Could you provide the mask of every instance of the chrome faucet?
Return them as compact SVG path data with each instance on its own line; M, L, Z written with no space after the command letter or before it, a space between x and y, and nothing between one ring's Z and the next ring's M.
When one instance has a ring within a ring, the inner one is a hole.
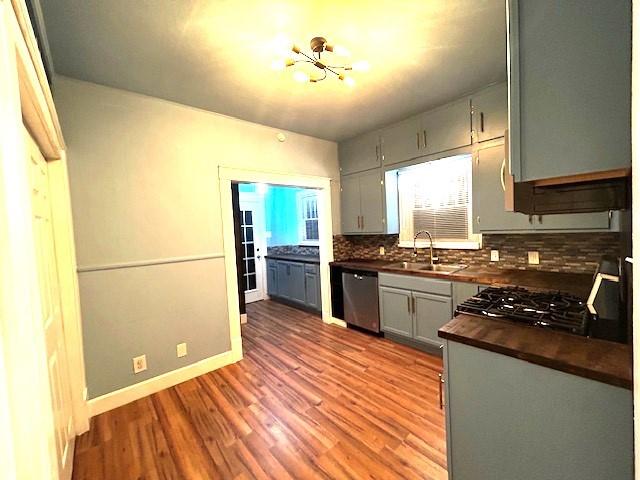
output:
M430 243L430 265L433 266L435 262L439 261L437 257L434 257L433 244L433 240L432 236L429 231L423 230L419 230L414 236L413 258L416 258L418 254L416 245L416 241L420 234L425 234L428 236Z

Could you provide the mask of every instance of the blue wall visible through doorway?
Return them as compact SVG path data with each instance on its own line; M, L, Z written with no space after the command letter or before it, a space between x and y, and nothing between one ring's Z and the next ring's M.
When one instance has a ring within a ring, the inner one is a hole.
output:
M283 186L250 184L245 183L239 185L240 194L245 193L255 193L263 196L265 211L265 227L267 234L267 247L300 244L300 227L301 219L298 204L299 193L310 190L304 188Z

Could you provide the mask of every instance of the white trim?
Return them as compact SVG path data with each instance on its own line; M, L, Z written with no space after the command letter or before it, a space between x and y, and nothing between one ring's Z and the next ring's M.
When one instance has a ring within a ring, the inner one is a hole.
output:
M188 262L202 260L215 259L224 257L224 253L211 253L209 254L196 255L177 257L171 257L156 259L152 259L128 262L124 262L108 264L81 266L77 268L78 273L83 273L95 271L129 268L144 266L158 265L176 263Z
M331 319L331 323L335 325L340 327L347 328L347 323L343 320L333 317Z
M202 360L192 364L160 375L141 382L92 399L88 401L89 416L92 417L150 395L165 389L236 362L238 359L234 357L232 350Z
M319 221L320 243L319 247L320 263L322 319L326 324L332 324L330 289L330 275L329 264L333 259L333 240L331 206L331 184L329 178L296 174L285 174L273 172L247 170L221 166L219 170L220 192L220 201L222 217L229 318L231 339L235 355L242 359L242 346L236 265L235 240L232 203L231 196L231 181L254 183L260 183L318 189Z

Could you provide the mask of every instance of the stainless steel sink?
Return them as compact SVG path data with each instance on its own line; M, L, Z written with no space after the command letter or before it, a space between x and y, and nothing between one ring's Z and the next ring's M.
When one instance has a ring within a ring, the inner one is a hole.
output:
M429 271L446 274L454 273L467 267L466 265L452 264L436 264L432 265L427 263L413 262L400 262L388 265L388 268L405 270L412 271Z

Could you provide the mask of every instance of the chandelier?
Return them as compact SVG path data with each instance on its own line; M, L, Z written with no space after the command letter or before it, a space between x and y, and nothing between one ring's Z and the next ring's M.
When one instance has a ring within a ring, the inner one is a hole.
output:
M352 76L345 75L349 71L367 71L369 66L367 61L359 61L352 64L341 64L339 57L349 56L349 52L343 47L331 44L323 37L313 37L310 42L310 52L306 53L296 45L291 46L291 51L295 56L277 60L273 62L272 67L278 70L284 70L291 67L294 70L293 77L296 81L303 83L309 82L314 83L324 80L331 74L351 87L356 84ZM302 70L295 69L296 64L312 64L315 68L315 74L310 74Z

